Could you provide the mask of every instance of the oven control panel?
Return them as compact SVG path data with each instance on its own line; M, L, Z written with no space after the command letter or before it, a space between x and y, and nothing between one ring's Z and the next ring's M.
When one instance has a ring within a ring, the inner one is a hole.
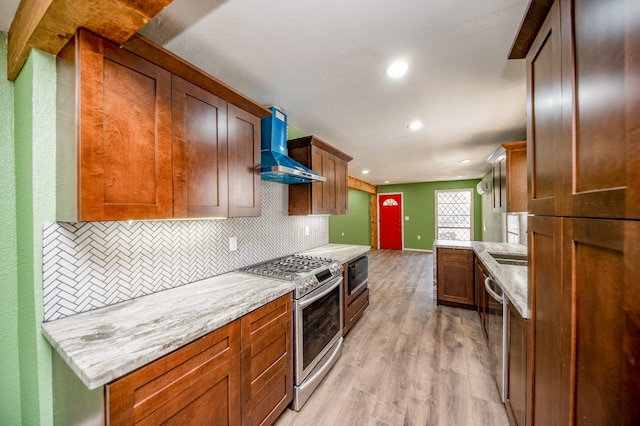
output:
M312 292L319 287L338 276L341 276L343 268L338 264L333 264L328 268L320 271L299 281L296 286L296 298L300 298Z

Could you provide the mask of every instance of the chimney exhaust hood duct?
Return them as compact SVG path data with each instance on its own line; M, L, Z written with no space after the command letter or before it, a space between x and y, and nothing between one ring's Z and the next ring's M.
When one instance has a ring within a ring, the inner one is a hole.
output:
M287 184L309 183L316 182L323 182L327 179L287 156L287 139L286 135L287 127L287 118L285 114L276 107L268 107L272 112L271 116L266 117L261 120L261 161L260 170L262 180L267 180Z

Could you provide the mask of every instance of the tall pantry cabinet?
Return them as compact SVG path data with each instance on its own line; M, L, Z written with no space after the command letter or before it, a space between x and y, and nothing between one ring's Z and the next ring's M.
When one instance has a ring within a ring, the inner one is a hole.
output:
M530 292L533 326L533 396L528 421L537 425L594 424L640 424L640 407L637 403L640 392L640 238L640 25L640 3L636 0L559 0L548 2L533 0L518 37L536 28L537 34L526 50L528 131L529 212L533 214L529 222ZM535 14L530 12L535 6L549 8L543 23L534 26Z

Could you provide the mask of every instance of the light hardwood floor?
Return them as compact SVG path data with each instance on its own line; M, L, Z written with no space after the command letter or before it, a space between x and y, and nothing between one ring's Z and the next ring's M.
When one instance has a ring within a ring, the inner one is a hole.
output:
M345 338L343 354L329 374L300 412L286 410L276 422L276 426L299 425L325 426L330 425L508 425L506 411L499 399L498 389L491 374L489 353L477 313L473 311L436 306L433 293L433 268L432 255L428 253L388 250L372 250L369 255L369 276L370 304L365 314Z

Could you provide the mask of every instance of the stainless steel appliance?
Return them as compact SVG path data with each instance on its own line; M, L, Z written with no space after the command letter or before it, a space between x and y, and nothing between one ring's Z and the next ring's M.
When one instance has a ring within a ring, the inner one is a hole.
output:
M493 300L488 300L487 315L487 329L489 348L495 362L494 376L495 376L502 402L506 402L507 385L506 380L507 380L508 334L508 299L504 294L500 286L491 277L487 277L484 284L487 292Z
M294 387L293 408L298 412L340 356L342 349L342 265L330 259L307 256L293 255L242 268L238 271L279 279L290 280L296 284L294 296Z
M368 257L365 255L349 263L348 268L348 295L350 296L357 293L363 287L367 285L368 279Z

